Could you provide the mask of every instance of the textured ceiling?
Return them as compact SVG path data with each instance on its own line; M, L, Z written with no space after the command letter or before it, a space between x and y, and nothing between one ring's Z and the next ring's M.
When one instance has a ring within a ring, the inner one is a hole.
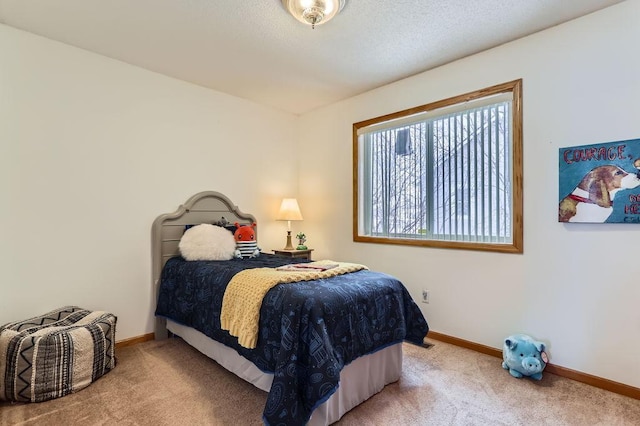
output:
M510 41L620 2L616 0L348 0L342 12L330 22L313 30L297 21L284 10L280 0L0 0L0 22L21 29L153 71L293 113L300 114Z

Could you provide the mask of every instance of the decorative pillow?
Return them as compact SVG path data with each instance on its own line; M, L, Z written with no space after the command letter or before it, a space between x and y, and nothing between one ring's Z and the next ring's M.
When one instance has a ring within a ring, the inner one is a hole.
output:
M237 227L237 228L234 234L236 244L235 257L238 258L252 258L260 256L260 249L257 244L254 227L256 226L255 222L249 225L240 225L237 221L234 225Z
M198 260L229 260L234 257L236 248L236 242L233 234L229 231L221 227L208 224L201 224L189 228L184 233L179 243L179 248L180 252L185 259L189 261Z
M221 225L218 221L218 223L215 222L211 224L229 230L232 234L236 232L237 227L235 225L231 224ZM187 224L189 225L185 225L184 230L185 231L193 227L198 226L198 224Z

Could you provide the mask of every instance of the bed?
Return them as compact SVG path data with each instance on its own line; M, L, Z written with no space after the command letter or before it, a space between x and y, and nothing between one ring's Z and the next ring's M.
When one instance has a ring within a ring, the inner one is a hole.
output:
M226 196L217 192L209 191L195 194L174 212L161 215L154 221L152 228L152 265L157 304L155 334L157 339L167 338L170 333L179 337L230 371L268 393L262 421L271 425L326 425L336 422L348 411L381 390L385 385L398 380L401 374L403 341L421 345L428 331L427 322L403 285L394 277L365 269L329 278L276 285L267 292L260 308L258 345L250 349L239 344L238 339L220 328L220 312L223 296L230 280L240 271L256 268L275 268L284 264L309 261L262 254L254 259L234 259L226 261L187 261L179 255L178 245L186 227L202 223L237 222L244 225L257 222L253 215L241 212Z

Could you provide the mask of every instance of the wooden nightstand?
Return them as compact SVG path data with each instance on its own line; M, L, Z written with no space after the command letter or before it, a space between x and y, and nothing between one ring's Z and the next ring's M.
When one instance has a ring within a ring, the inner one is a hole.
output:
M304 258L311 261L311 252L315 249L297 250L289 250L281 249L279 250L273 250L274 254L276 255L294 258Z

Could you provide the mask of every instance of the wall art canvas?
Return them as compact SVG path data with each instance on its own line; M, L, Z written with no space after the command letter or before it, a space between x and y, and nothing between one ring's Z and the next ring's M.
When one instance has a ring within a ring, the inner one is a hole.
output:
M640 139L629 140L563 148L559 148L559 203L558 218L559 222L602 223L640 223Z

